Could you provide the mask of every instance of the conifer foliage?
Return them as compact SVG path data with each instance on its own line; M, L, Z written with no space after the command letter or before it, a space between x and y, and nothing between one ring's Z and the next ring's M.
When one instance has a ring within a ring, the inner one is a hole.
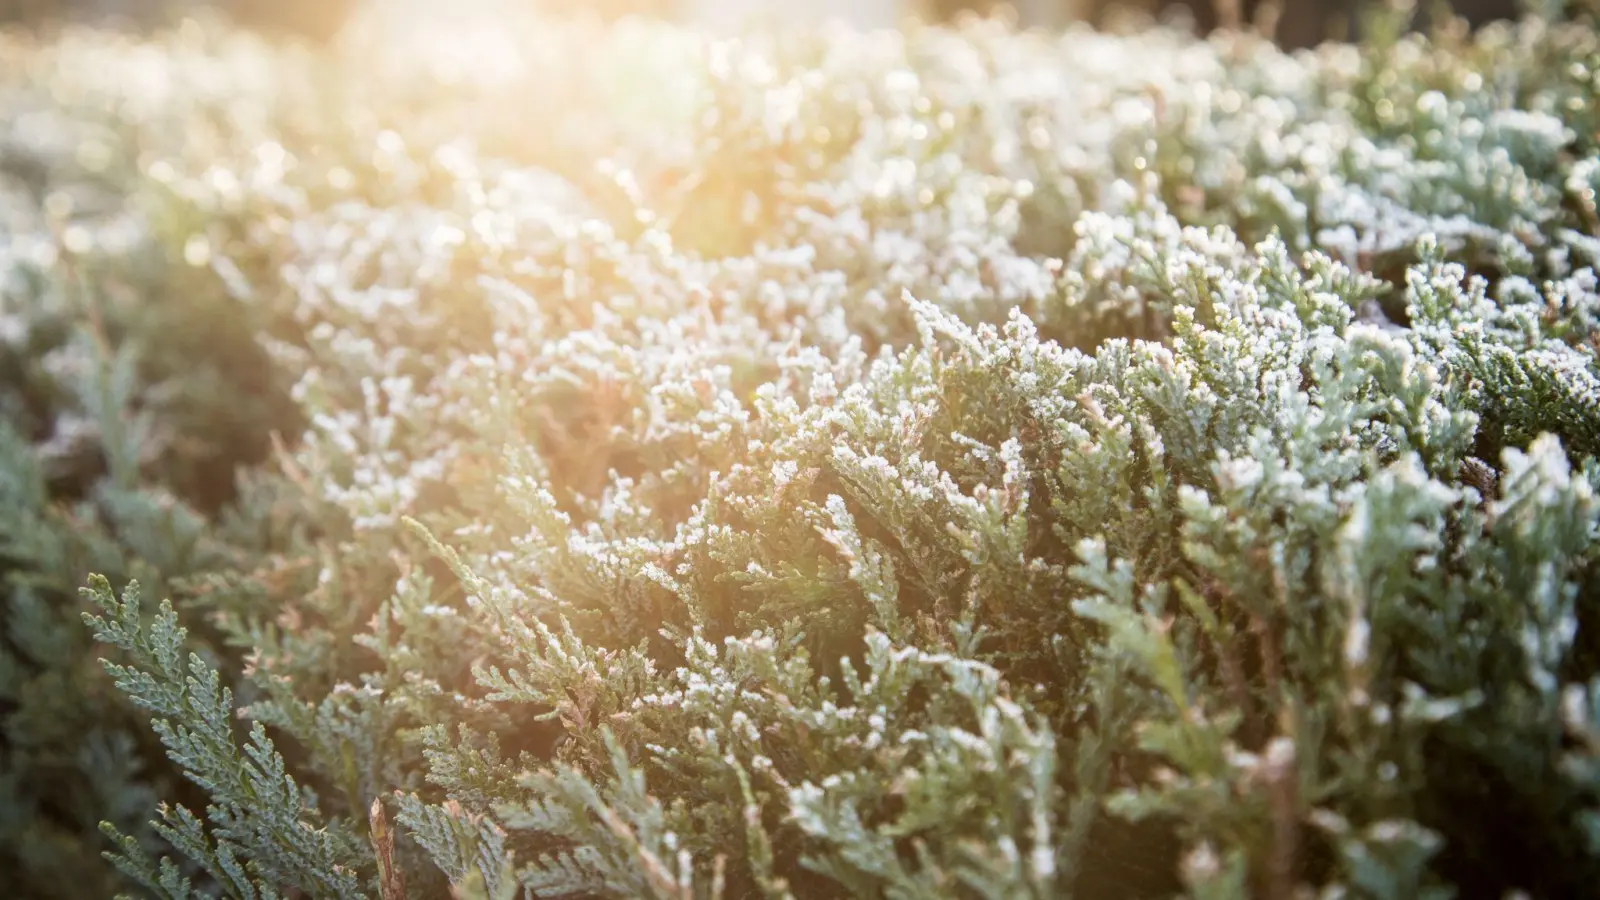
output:
M1584 896L1600 878L1600 55L1593 10L1532 9L1518 24L1409 34L1399 5L1374 15L1366 42L1285 55L1251 34L1021 35L994 21L868 35L837 31L714 38L663 24L545 19L493 7L439 21L396 1L367 14L331 49L273 46L200 22L140 40L84 31L1 46L0 441L0 861L24 897L430 898L1487 898Z

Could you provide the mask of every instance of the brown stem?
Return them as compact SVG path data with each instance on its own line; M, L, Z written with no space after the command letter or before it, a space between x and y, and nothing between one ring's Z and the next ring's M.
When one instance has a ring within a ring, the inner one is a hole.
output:
M1291 739L1281 737L1274 740L1269 747L1267 755L1270 806L1273 832L1272 851L1268 867L1267 897L1271 900L1292 900L1295 892L1299 837L1298 791L1294 745Z
M1281 0L1264 0L1257 8L1254 18L1254 26L1257 33L1264 39L1268 41L1276 41L1278 26L1282 17L1283 7Z
M1268 745L1265 756L1269 782L1269 793L1273 832L1272 852L1268 872L1268 897L1272 900L1292 900L1295 887L1299 837L1298 784L1292 715L1287 716L1280 713L1279 730L1289 734L1273 739ZM1278 629L1264 617L1252 615L1251 625L1259 640L1264 678L1269 691L1280 692L1283 685L1282 639Z
M1234 648L1228 644L1218 640L1216 647L1220 668L1231 699L1242 715L1248 720L1251 700L1247 679Z
M380 900L405 900L406 895L402 870L396 863L394 856L394 836L389 826L381 798L375 798L370 809L369 818L372 842L376 851L379 870Z
M1221 28L1233 34L1240 33L1243 19L1240 0L1215 0L1214 6L1217 14L1218 23Z
M1277 631L1264 617L1251 615L1251 629L1256 635L1259 641L1264 681L1269 689L1276 689L1282 684L1282 658L1281 639Z

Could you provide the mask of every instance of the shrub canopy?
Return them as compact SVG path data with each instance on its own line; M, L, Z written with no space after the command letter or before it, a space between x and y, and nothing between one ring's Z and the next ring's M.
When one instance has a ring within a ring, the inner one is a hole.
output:
M273 45L202 22L138 40L88 30L0 43L0 714L0 861L23 896L430 897L1572 897L1600 879L1600 105L1600 39L1588 14L1420 36L1379 15L1366 42L1286 55L1253 36L1018 34L993 21L893 33L803 32L716 39L660 24L556 21L495 9L439 19L392 2L324 52Z

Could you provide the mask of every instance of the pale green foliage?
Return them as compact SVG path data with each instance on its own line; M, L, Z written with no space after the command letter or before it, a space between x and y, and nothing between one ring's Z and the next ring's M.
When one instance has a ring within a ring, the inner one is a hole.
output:
M84 615L98 638L130 654L132 664L104 663L119 688L141 707L154 714L152 725L174 763L211 798L204 823L184 807L164 808L158 831L178 850L200 865L228 896L245 899L280 897L286 888L331 898L363 895L351 861L355 854L353 840L340 828L321 823L314 796L297 784L259 722L244 741L235 734L232 692L220 684L218 672L197 654L184 652L185 635L170 604L164 604L151 624L142 622L137 583L117 598L106 579L96 576L86 591L105 615ZM157 893L176 898L191 896L192 889L164 862L158 876L136 847L125 841L119 867Z

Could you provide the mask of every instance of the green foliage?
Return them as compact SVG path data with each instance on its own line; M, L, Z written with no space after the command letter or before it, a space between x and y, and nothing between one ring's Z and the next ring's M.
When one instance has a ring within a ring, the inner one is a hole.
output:
M298 786L259 721L252 728L247 742L235 737L232 692L221 686L218 671L195 653L184 658L185 635L170 604L165 602L148 628L142 621L137 583L131 584L119 600L104 577L94 576L86 592L105 615L84 614L97 639L129 653L134 664L104 663L120 690L138 706L154 714L152 725L171 759L212 801L206 812L215 838L207 834L206 826L186 808L164 809L160 834L196 862L233 898L280 897L285 889L317 896L348 898L362 896L351 861L355 854L353 839L341 829L321 827L314 796ZM144 881L150 890L176 898L193 894L187 883L174 881L174 869L164 864L158 879L150 877L156 870L124 840L125 856L117 864L126 873Z
M0 745L0 862L10 889L23 896L109 895L120 882L102 859L98 822L108 820L147 849L159 847L158 835L144 824L159 796L198 797L177 784L143 718L106 686L95 643L79 621L78 589L90 573L172 587L185 576L229 569L271 545L267 484L231 512L235 533L225 535L213 515L233 501L235 467L261 461L270 429L298 427L292 407L261 362L253 314L217 301L215 277L187 263L153 220L136 167L139 152L155 145L108 111L69 40L53 52L28 50L7 38L3 50L6 88L0 106L0 438Z
M30 897L129 889L160 897L1264 897L1577 897L1600 876L1600 249L1596 29L1533 16L1465 38L1447 29L1285 56L1251 36L1016 34L993 22L883 34L752 34L725 41L658 24L555 21L492 10L494 18L376 11L330 51L271 49L205 24L142 43L82 32L24 47L5 76L21 109L102 142L86 164L57 145L6 168L8 244L0 444L0 546L9 612L0 676L5 723L0 844ZM108 678L98 677L72 589L88 578ZM136 581L180 601L142 610ZM80 192L113 212L85 219ZM25 788L90 784L90 796Z

